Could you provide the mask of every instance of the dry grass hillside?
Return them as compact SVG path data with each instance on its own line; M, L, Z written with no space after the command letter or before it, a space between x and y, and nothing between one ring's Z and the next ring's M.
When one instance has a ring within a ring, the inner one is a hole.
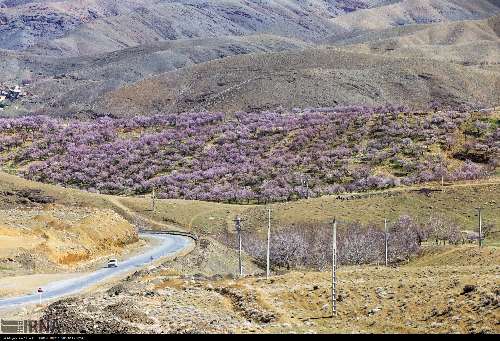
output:
M367 43L371 41L375 43L379 40L393 39L408 45L458 45L470 43L477 40L486 41L498 41L498 37L500 33L498 25L499 21L499 14L486 19L478 20L467 20L455 22L442 22L429 24L415 25L410 25L398 27L393 27L380 31L367 33L341 42L343 44L353 44L363 42Z
M343 221L358 221L365 224L378 224L382 229L384 217L392 222L402 215L409 215L424 222L432 215L439 216L455 222L464 230L477 230L477 214L474 208L478 206L484 207L483 216L484 222L494 224L497 231L500 225L498 212L499 206L500 186L497 177L483 181L461 183L441 188L439 184L427 184L416 186L396 188L392 190L369 193L351 194L340 196L330 196L270 205L272 212L272 223L275 228L294 225L330 222L334 216ZM267 210L265 206L249 205L234 205L182 200L157 200L155 213L151 211L151 198L139 198L123 197L119 200L131 209L153 219L194 231L199 234L214 233L224 230L234 231L234 218L239 214L244 220L243 226L250 230L264 230L267 226ZM492 239L486 242L497 245L498 241L498 233L492 235Z
M500 223L497 212L499 208L500 184L497 176L483 180L459 182L442 186L438 182L411 186L403 186L386 190L361 193L353 193L337 196L327 196L270 205L273 225L278 228L295 224L329 222L335 216L344 221L359 221L363 223L382 223L384 218L394 220L402 215L409 215L422 220L428 219L432 214L446 218L457 223L464 230L476 230L477 218L475 207L482 206L484 223L493 223L498 230ZM244 220L244 227L253 230L261 230L267 227L266 205L240 205L176 199L156 199L155 211L152 211L152 201L150 196L137 196L133 197L102 195L84 191L30 181L5 173L0 173L0 192L4 193L1 208L15 208L19 199L15 196L7 196L4 192L15 192L23 190L38 190L54 199L56 204L74 207L105 209L111 209L132 222L138 217L148 222L152 228L164 229L163 223L173 229L193 231L201 235L211 234L218 231L234 229L234 218L239 214ZM490 243L496 243L496 238Z
M95 288L92 292L56 302L47 307L7 312L10 318L24 318L26 314L49 317L58 316L60 332L201 332L237 332L370 333L374 332L433 333L498 333L498 291L497 280L499 259L498 247L488 245L479 250L476 245L425 247L422 255L407 264L389 268L373 266L341 266L338 275L339 281L338 316L332 320L329 307L331 273L300 270L276 273L269 281L260 276L262 272L249 256L244 255L243 268L248 277L238 279L234 276L238 268L237 253L210 238L202 236L196 249L186 256L172 259L137 272L124 279ZM95 215L105 211L111 222L116 216L105 209L112 209L130 218L137 214L151 220L189 228L203 234L222 228L230 228L235 214L242 214L246 219L244 228L259 228L265 223L264 206L231 205L179 200L158 200L155 212L150 211L151 199L104 196L32 182L2 173L0 179L0 189L2 193L2 233L9 238L30 245L40 239L27 232L43 228L47 245L59 247L58 238L81 232L84 243L88 240L80 227L99 218ZM349 194L340 199L334 196L272 205L275 229L284 224L306 221L327 220L343 211L345 219L370 221L381 212L421 214L425 215L432 207L442 214L472 226L476 220L472 208L478 202L484 205L485 221L493 221L498 224L498 179L493 178L476 183L467 182L446 186L443 192L428 189L440 189L438 184L427 184L415 187L399 188L376 194ZM21 201L27 207L8 217L5 212L12 212ZM49 197L55 201L39 212L40 204L33 201L50 201ZM107 230L96 226L96 230L88 230L91 234L103 236ZM62 245L68 247L78 247L67 240ZM63 205L72 205L69 213Z
M196 65L148 79L115 91L99 101L94 109L98 112L109 112L117 116L169 112L198 111L202 110L231 112L240 111L260 111L282 107L289 109L297 107L329 107L339 105L363 104L370 106L383 105L389 103L409 106L415 108L427 108L431 102L438 102L442 105L456 105L462 103L481 103L485 105L498 105L499 69L495 66L486 71L478 67L467 67L453 63L415 58L402 58L384 55L353 52L335 48L320 48L300 51L237 56Z
M487 19L470 21L450 22L422 25L412 25L387 29L379 32L372 32L341 42L348 45L350 49L355 49L367 53L374 53L395 56L404 56L408 58L421 58L448 61L468 66L473 65L481 65L485 67L498 65L500 61L498 51L500 42L499 15Z

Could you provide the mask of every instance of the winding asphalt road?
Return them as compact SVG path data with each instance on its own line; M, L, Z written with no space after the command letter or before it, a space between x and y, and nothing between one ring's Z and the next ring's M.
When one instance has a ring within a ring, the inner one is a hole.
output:
M190 238L178 235L159 234L141 233L141 237L155 238L161 241L160 245L156 246L141 254L120 262L118 267L114 268L104 268L75 278L55 282L43 287L42 302L77 293L91 286L117 275L139 268L146 266L161 257L172 255L182 250L188 246L191 240ZM39 294L35 293L29 295L21 296L0 300L0 308L7 308L29 304L39 303L40 299Z

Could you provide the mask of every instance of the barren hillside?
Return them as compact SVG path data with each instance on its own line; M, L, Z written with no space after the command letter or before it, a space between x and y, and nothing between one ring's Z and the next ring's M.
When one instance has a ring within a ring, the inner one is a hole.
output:
M352 52L336 48L322 48L293 52L273 53L233 57L197 65L148 79L120 89L103 98L93 109L98 112L109 112L121 116L167 112L177 112L203 110L216 111L259 111L283 107L289 109L296 107L330 107L338 105L369 105L399 104L417 108L426 108L432 101L454 106L463 103L481 103L485 105L497 105L498 101L500 71L497 66L487 70L439 61Z
M490 106L498 104L498 17L500 2L491 0L466 1L462 0L358 0L328 1L323 0L293 1L167 1L133 0L119 2L107 0L74 2L45 0L41 1L3 1L0 10L0 85L23 84L26 95L20 100L2 106L5 114L16 115L38 113L69 116L91 116L111 113L117 116L195 110L259 110L280 107L322 107L343 104L361 105L404 104L415 108L428 107L431 100L444 106L468 103ZM247 58L226 58L242 54L252 54ZM216 63L191 67L217 58ZM333 45L335 51L325 49L325 45ZM162 74L177 70L172 76ZM220 73L216 81L213 72ZM372 54L384 55L380 59Z
M241 54L273 52L301 49L312 45L295 40L275 36L260 35L254 36L203 39L191 39L160 42L82 58L60 58L40 56L25 52L3 52L3 59L0 63L0 75L4 80L15 84L24 79L29 79L31 84L24 88L29 95L16 103L23 106L23 112L45 112L51 115L71 113L91 112L93 102L99 97L106 97L108 92L151 76L208 61Z
M500 55L498 51L500 47L500 33L499 29L500 17L498 15L484 20L464 21L422 25L412 25L389 29L358 36L352 39L346 40L341 43L361 52L383 54L391 56L404 56L408 58L419 58L443 60L467 66L480 65L486 68L490 67L494 69L500 62Z
M29 273L45 273L65 269L69 269L82 263L94 260L99 257L123 253L123 248L138 241L137 234L133 226L113 211L72 207L57 205L26 207L17 204L15 208L0 210L0 263L2 267L1 277L7 274L18 274L25 271Z
M139 241L135 227L114 210L112 205L104 199L99 199L78 191L70 191L55 187L47 187L5 175L0 178L0 277L13 276L23 274L41 274L65 272L72 270L89 268L102 265L106 257L120 255L133 251L145 245L143 241Z

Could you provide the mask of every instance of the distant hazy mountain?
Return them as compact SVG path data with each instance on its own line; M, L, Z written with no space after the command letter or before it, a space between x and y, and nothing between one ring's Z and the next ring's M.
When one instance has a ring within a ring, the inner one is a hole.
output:
M236 36L262 33L278 35L310 41L332 41L369 31L404 25L459 20L484 18L499 10L498 1L484 0L402 0L398 1L378 0L309 0L301 1L283 0L249 1L243 0L209 1L193 0L119 0L104 0L62 1L48 0L44 1L3 1L4 8L0 10L0 48L19 50L37 45L33 50L51 54L76 56L107 52L138 45L166 40L207 37Z
M231 35L245 35L259 33L275 34L309 40L320 39L329 34L330 18L360 9L368 8L388 3L388 0L342 0L338 1L318 0L295 1L277 0L256 1L234 0L230 1L172 0L157 1L153 0L113 0L53 1L42 1L2 2L6 8L0 9L0 48L13 49L23 49L43 42L41 49L48 49L51 53L77 55L107 52L128 47L165 40L206 37L217 37Z

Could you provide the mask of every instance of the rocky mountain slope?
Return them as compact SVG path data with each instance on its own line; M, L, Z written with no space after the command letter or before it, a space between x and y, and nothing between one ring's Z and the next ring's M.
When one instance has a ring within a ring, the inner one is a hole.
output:
M289 0L257 1L140 0L114 1L109 0L61 1L50 0L28 1L0 1L0 84L28 84L24 100L5 104L4 113L11 115L42 113L53 115L90 115L103 114L130 115L150 112L191 111L201 109L236 111L282 107L332 106L336 104L404 104L418 108L427 106L433 100L446 104L471 103L493 106L498 104L498 47L498 19L500 4L499 0L344 0L340 1L322 0L293 1ZM212 67L220 73L220 85L214 86ZM149 85L162 86L152 93ZM242 54L250 55L242 58L225 58ZM286 62L297 66L298 71L286 66ZM198 72L203 81L198 83L195 76ZM187 98L176 98L178 92ZM198 65L216 59L214 63ZM271 87L274 91L261 92Z
M324 0L290 1L219 1L173 0L168 1L132 0L118 2L109 0L63 1L41 1L4 1L0 13L1 31L0 48L21 49L32 47L36 50L63 55L83 55L106 52L158 41L202 37L215 37L267 33L313 41L357 35L361 32L403 25L445 21L483 18L498 10L498 1L478 0L473 2L462 0L427 0L423 1L407 0L353 0L331 1Z
M155 2L148 0L128 0L124 1L96 0L73 1L69 0L62 1L52 0L19 1L8 0L0 2L0 40L0 48L18 50L24 49L40 43L63 37L67 33L77 29L81 26L101 18L107 18L128 13L140 7Z
M0 11L3 24L0 32L4 32L0 41L0 48L21 49L34 46L34 50L42 50L57 54L84 55L112 51L132 46L159 41L201 37L216 37L265 33L314 40L319 39L328 33L329 18L363 8L367 8L385 4L388 0L345 0L339 1L311 0L299 2L293 1L209 1L186 0L154 1L150 0L112 1L108 0L90 1L52 1L48 0L10 6Z
M108 92L155 75L211 60L224 58L232 55L286 51L306 48L312 45L301 41L270 35L165 41L87 57L67 58L44 57L26 52L3 52L4 58L0 65L0 77L13 83L26 78L32 82L24 88L33 96L28 96L22 103L25 112L40 111L55 114L79 112L91 109L94 101L99 97L106 97Z

